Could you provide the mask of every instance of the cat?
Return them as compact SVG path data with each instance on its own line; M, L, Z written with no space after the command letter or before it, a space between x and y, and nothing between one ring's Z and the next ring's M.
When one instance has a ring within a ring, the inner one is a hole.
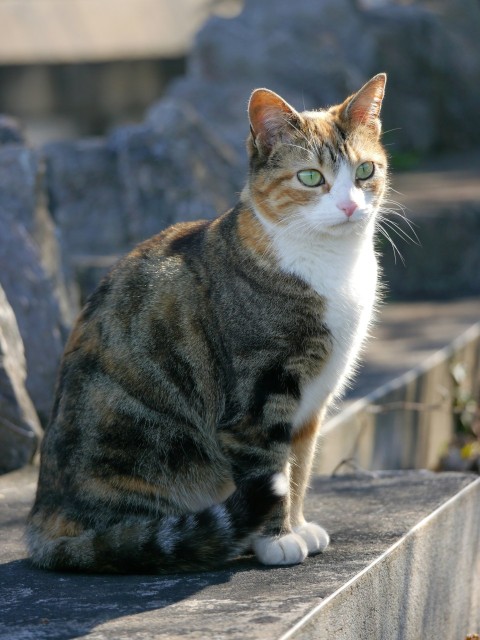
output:
M311 471L317 433L327 407L346 385L368 330L377 292L377 264L374 249L376 218L387 184L387 157L381 143L380 113L387 75L379 73L339 106L300 113L269 89L255 89L248 105L250 132L247 142L250 163L247 182L237 206L215 220L176 224L139 245L110 271L85 305L67 343L60 368L52 416L43 441L37 495L27 522L27 542L33 563L42 568L88 572L174 572L213 569L252 548L261 564L290 566L326 549L330 539L325 529L304 519L303 501Z

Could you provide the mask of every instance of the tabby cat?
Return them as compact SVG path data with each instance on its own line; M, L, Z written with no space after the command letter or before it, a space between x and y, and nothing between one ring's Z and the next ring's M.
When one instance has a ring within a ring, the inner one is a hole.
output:
M91 572L171 572L213 568L252 547L260 562L271 565L296 564L326 548L330 539L323 528L304 519L302 506L311 468L318 426L330 401L340 392L352 370L369 325L376 294L377 266L373 244L377 213L386 187L388 161L380 140L380 110L387 76L380 73L342 104L325 110L298 112L272 91L257 88L250 98L249 176L237 206L216 220L177 224L141 244L113 268L86 304L67 343L60 370L52 416L44 438L37 495L29 517L27 539L33 563L42 568Z

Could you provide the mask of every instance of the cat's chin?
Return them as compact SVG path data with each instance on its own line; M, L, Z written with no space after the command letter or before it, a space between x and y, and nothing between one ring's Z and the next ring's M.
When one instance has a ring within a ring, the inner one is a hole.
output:
M328 225L325 225L319 228L314 229L310 235L309 233L309 239L316 236L320 238L339 238L344 237L359 236L363 235L366 225L359 222L341 222Z
M363 216L355 219L349 218L334 223L325 227L324 232L325 234L334 236L355 235L363 235L369 226L370 217Z

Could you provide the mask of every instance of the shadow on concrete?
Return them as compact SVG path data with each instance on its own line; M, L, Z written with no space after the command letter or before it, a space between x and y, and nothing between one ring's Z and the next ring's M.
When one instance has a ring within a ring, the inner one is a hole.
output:
M240 559L232 568L222 571L188 574L174 574L166 576L125 575L119 576L52 573L35 568L28 560L15 560L0 566L0 638L28 638L56 640L64 640L83 637L99 625L113 620L168 608L201 592L206 587L228 583L234 573L252 568L254 562L248 559ZM127 633L130 626L135 629L135 620L127 622L122 620L122 632ZM165 614L165 624L167 627L169 616Z

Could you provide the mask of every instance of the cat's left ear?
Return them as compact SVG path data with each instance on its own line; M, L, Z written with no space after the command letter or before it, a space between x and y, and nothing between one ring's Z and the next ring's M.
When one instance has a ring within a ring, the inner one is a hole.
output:
M358 92L351 97L342 105L341 114L342 119L343 119L353 126L365 125L373 129L379 134L381 130L381 124L379 119L381 107L385 92L386 81L387 77L385 73L380 73L367 82Z
M294 126L299 117L299 113L277 94L270 90L261 88L254 91L249 101L248 110L251 132L254 145L261 151L267 154L271 151L276 140L288 131L289 126Z

